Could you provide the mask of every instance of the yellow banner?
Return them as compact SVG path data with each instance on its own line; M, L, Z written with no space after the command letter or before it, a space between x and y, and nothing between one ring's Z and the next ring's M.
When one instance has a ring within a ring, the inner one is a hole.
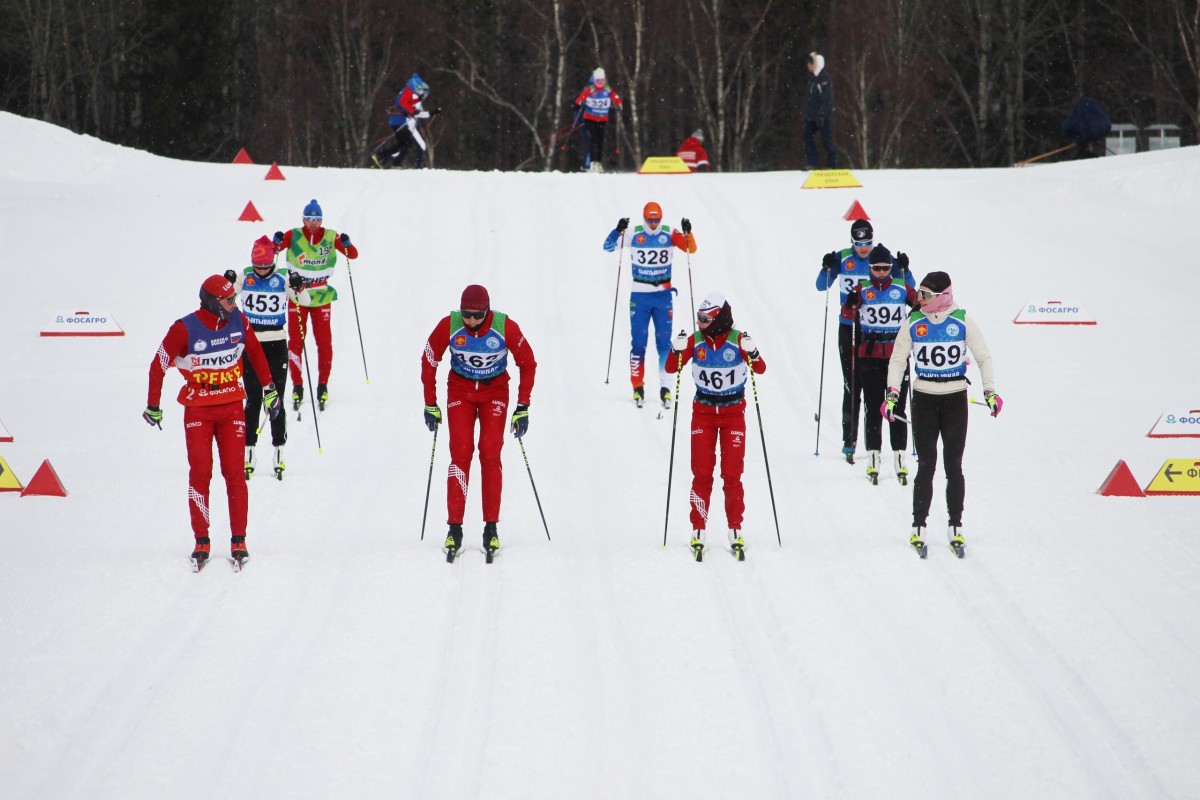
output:
M1194 458L1172 458L1165 462L1145 490L1145 495L1200 495L1200 459Z
M804 189L842 188L859 188L863 186L849 170L814 170L809 173L808 177L802 187Z
M0 492L7 491L19 491L23 488L20 482L2 457L0 457Z
M689 174L690 170L685 162L677 156L670 156L666 157L647 157L638 174Z

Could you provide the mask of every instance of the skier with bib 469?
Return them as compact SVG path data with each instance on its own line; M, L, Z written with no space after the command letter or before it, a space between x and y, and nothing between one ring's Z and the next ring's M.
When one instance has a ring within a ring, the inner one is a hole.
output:
M730 546L736 558L744 560L744 541L741 530L745 506L742 480L745 457L745 388L750 369L760 376L767 368L750 337L734 328L731 307L721 292L711 292L702 302L697 315L698 331L690 337L683 331L671 342L674 355L666 364L667 372L674 373L690 362L696 387L691 420L691 464L693 479L690 495L690 519L694 532L691 545L696 560L702 560L718 441L721 453L721 473Z
M645 395L645 362L650 322L654 323L660 382L660 401L667 408L672 401L666 367L672 339L673 295L676 291L671 284L673 255L676 248L690 254L698 251L690 222L686 217L681 220L680 232L662 224L663 212L658 202L648 202L643 209L644 225L635 226L628 242L624 238L630 219L621 218L602 246L606 252L613 252L623 247L629 249L633 277L630 299L631 344L630 373L634 402L642 408Z
M489 562L500 547L497 528L500 515L502 484L501 453L506 422L514 436L523 437L528 429L528 410L537 366L533 351L517 322L490 307L490 296L484 286L470 285L462 292L459 308L440 320L426 341L421 366L425 402L424 419L430 431L436 432L443 415L438 403L436 382L438 365L447 348L452 352L447 387L447 418L450 436L450 461L447 480L448 534L443 546L451 563L462 545L462 530L471 465L475 447L475 424L479 421L479 456L482 485L483 543ZM509 419L509 377L507 369L510 354L520 373L516 409Z

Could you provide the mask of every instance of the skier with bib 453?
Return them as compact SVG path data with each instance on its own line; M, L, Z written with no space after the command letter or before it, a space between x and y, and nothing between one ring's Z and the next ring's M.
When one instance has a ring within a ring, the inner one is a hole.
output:
M671 286L673 255L676 248L690 254L696 252L697 248L690 221L686 218L681 219L680 232L662 224L663 212L658 202L648 202L643 209L644 225L635 226L628 241L624 237L629 222L629 218L621 218L602 246L606 252L614 252L620 247L629 248L633 279L630 297L631 342L630 373L634 402L642 408L645 395L645 362L650 322L654 322L660 381L660 402L668 408L672 400L666 368L672 340L673 295L677 290Z
M764 374L766 367L750 337L734 328L731 307L721 292L712 292L703 300L697 315L698 332L691 336L682 331L672 342L673 357L667 361L666 370L672 374L690 361L696 389L692 410L691 431L691 464L693 479L690 495L690 519L694 532L691 545L696 560L702 560L718 441L721 453L721 472L730 546L736 558L744 560L744 541L741 530L745 506L742 480L745 457L745 386L751 369L757 374Z

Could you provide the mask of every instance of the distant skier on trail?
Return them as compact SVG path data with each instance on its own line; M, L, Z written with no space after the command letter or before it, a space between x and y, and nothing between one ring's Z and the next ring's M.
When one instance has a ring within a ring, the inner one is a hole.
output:
M731 306L722 292L713 291L704 298L697 313L698 332L690 336L682 332L672 340L673 357L666 361L666 372L673 374L690 361L696 387L691 420L691 466L693 478L690 494L690 519L694 532L691 543L695 560L702 560L709 514L717 446L720 442L722 479L729 541L735 557L743 561L745 542L741 533L745 504L742 480L745 458L745 390L750 368L757 375L764 374L766 366L750 337L734 328Z
M397 95L394 106L388 110L389 117L388 122L393 131L393 137L379 144L371 154L372 163L377 167L385 169L402 165L410 148L416 148L415 163L417 168L424 168L427 144L417 128L418 120L431 119L441 113L441 107L428 111L423 104L428 98L431 88L414 72L411 78Z
M315 338L318 354L318 376L317 399L322 411L329 398L328 386L333 360L331 325L332 304L338 297L337 290L328 284L335 271L338 252L350 259L356 259L359 253L347 234L323 227L323 212L315 198L303 209L303 226L286 232L276 231L272 241L277 252L284 251L292 273L299 276L299 297L288 302L288 331L290 372L294 389L292 395L293 408L298 410L303 399L304 385L302 372L304 339L311 329Z
M196 572L202 569L210 556L209 517L209 495L213 463L213 443L215 439L226 487L231 534L231 555L238 569L249 556L246 544L248 495L242 459L246 423L242 404L246 394L241 383L244 353L263 389L263 399L273 420L281 414L281 400L271 377L269 365L252 327L237 308L234 285L218 274L205 279L199 291L200 308L172 324L150 364L147 404L142 416L147 424L161 428L163 413L159 406L165 373L174 365L186 380L176 399L185 408L183 420L189 467L188 505L195 543L191 558Z
M448 532L444 545L448 561L453 561L462 546L462 531L472 458L475 448L475 423L479 421L479 457L482 486L483 544L489 560L500 547L497 528L500 515L503 476L501 458L506 420L513 435L522 438L528 430L528 413L537 365L532 348L516 321L490 307L490 295L482 285L469 285L462 292L459 308L440 320L426 340L420 366L425 401L424 421L434 433L443 420L437 397L437 368L448 347L451 355L447 386L447 419L450 436L450 462L447 479ZM520 371L516 408L509 420L507 413L510 399L508 367L509 355Z
M574 106L576 124L582 128L583 148L582 171L603 172L602 161L603 157L605 132L612 108L621 109L623 104L619 95L607 85L605 70L598 67L594 71L588 83L574 101Z
M1003 408L1003 400L996 394L992 358L979 326L956 304L949 274L935 270L924 277L917 292L920 308L912 313L898 333L888 367L888 392L879 412L891 422L899 397L901 379L912 353L914 373L911 419L918 460L918 470L913 487L911 544L923 559L927 553L925 533L938 457L937 442L941 437L946 478L946 501L949 520L947 535L955 554L961 558L966 554L962 526L965 490L962 462L968 425L967 368L968 349L980 371L985 401L995 418Z
M648 202L643 209L644 224L634 227L629 242L623 238L630 219L622 217L604 241L603 250L613 252L621 248L629 248L633 281L630 296L631 345L630 358L630 376L635 404L642 407L645 395L645 362L650 322L654 323L660 382L660 401L667 407L672 401L666 370L667 357L671 349L674 288L671 283L674 248L690 254L698 250L688 218L681 219L680 232L662 224L663 212L658 202Z

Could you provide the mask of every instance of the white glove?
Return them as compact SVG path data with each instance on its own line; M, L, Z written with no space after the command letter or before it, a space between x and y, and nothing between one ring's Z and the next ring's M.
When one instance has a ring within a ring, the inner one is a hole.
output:
M743 333L740 338L740 345L743 351L749 356L751 360L755 360L759 358L759 354L757 348L749 335Z
M672 340L672 350L676 352L682 352L687 349L688 341L688 335L682 331Z

